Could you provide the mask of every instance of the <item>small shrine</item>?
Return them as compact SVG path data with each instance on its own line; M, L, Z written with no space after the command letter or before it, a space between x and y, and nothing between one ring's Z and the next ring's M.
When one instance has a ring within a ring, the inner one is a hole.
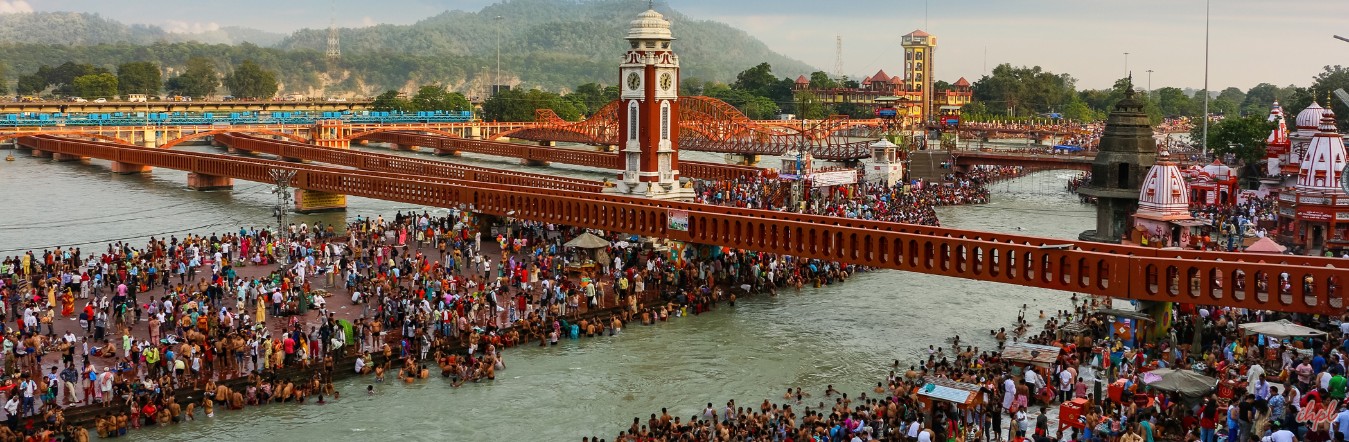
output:
M1205 224L1194 219L1189 211L1190 195L1189 186L1176 163L1170 160L1169 152L1163 151L1158 154L1156 163L1148 171L1144 178L1139 196L1138 208L1134 215L1134 222L1129 241L1142 245L1154 247L1189 247L1203 234L1199 231Z

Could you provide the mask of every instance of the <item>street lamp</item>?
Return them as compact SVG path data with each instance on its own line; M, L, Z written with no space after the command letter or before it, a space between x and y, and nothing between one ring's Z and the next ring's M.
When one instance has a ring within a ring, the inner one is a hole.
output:
M1205 32L1204 83L1203 123L1201 144L1203 157L1207 158L1207 148L1209 117L1209 105L1210 97L1208 80L1209 60L1209 33L1210 11L1211 0L1206 0Z
M1148 86L1147 90L1148 94L1150 94L1151 88L1151 77L1154 70L1150 69L1146 71L1148 75Z
M1124 57L1124 64L1126 72L1126 76L1130 76L1129 65L1128 60L1129 52L1125 52L1123 53Z
M500 38L501 24L503 17L499 15L494 18L496 25L496 73L492 93L494 95L499 91L500 85L501 57L500 52Z

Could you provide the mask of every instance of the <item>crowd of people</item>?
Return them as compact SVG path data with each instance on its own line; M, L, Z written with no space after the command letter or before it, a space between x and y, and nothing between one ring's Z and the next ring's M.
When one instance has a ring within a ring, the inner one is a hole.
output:
M1023 168L1011 166L988 166L976 168L967 173L949 174L943 182L916 181L908 185L887 186L882 184L866 182L848 185L805 189L804 197L792 198L793 182L763 177L745 178L729 181L695 181L695 202L758 209L792 210L792 201L797 200L794 212L937 226L940 225L934 207L988 203L989 196L988 185L999 180L1021 176Z
M1138 442L1160 440L1211 442L1277 442L1342 440L1349 436L1349 408L1343 404L1347 389L1345 352L1349 352L1349 317L1278 315L1263 311L1184 305L1156 314L1155 319L1170 326L1146 327L1123 334L1107 301L1093 297L1080 303L1074 294L1072 308L1052 313L1039 312L1042 328L1034 333L1028 307L1024 307L1011 327L988 331L999 347L984 349L962 342L959 336L929 347L927 358L905 368L896 360L888 376L871 390L850 396L827 386L819 400L799 387L787 387L780 401L710 403L683 422L665 409L648 417L637 417L611 440L618 442L695 440L808 441L1049 441ZM1315 329L1296 337L1248 333L1242 325L1285 318ZM1057 354L1048 365L1033 364L1000 350L1009 339L1054 349ZM1155 369L1181 369L1201 377L1198 390L1165 387ZM974 392L977 400L959 405L924 395L928 385L948 386ZM1060 422L1059 406L1068 400L1080 405L1080 416Z
M4 338L0 353L7 376L0 383L8 425L0 427L0 440L39 433L79 438L83 428L67 425L63 414L70 406L101 405L94 427L102 437L114 436L143 425L162 425L194 418L198 409L211 416L216 404L231 409L272 402L333 398L334 369L384 380L386 373L408 382L426 378L434 365L453 385L492 380L504 366L503 349L527 343L556 344L561 340L614 335L630 323L653 324L683 315L695 315L749 293L776 293L779 288L840 283L861 268L822 261L712 247L670 248L613 233L599 232L611 245L589 250L564 246L585 230L511 219L495 220L456 210L452 215L402 214L353 220L342 235L331 226L292 225L287 233L247 228L232 233L150 239L143 247L117 242L92 257L79 249L56 249L4 258L0 263L0 309L12 322L0 325ZM203 402L175 403L179 391L205 391ZM333 367L346 357L353 357L350 368ZM332 303L350 306L340 318Z

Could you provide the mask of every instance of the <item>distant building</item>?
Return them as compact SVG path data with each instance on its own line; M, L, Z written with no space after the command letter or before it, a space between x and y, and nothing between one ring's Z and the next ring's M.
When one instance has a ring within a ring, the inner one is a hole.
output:
M970 83L962 77L945 90L934 90L934 54L937 44L937 38L921 30L916 30L903 36L901 42L904 53L902 75L890 76L882 69L874 75L863 78L856 87L817 88L812 86L805 76L798 77L795 82L795 91L812 93L822 104L833 105L848 103L858 105L876 116L882 108L895 108L895 117L906 127L913 127L932 120L939 114L958 114L960 107L971 102L972 92Z

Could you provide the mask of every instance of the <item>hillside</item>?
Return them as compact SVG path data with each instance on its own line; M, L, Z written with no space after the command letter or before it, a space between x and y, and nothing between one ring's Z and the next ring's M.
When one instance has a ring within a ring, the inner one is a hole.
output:
M628 0L506 0L476 12L448 11L410 25L383 25L354 29L341 29L342 57L332 62L325 59L327 29L305 29L273 42L264 42L273 35L249 29L225 27L201 34L175 34L154 26L130 26L92 14L68 13L17 14L0 16L0 60L10 81L41 66L73 61L114 69L120 62L151 61L165 67L166 77L181 68L188 58L199 56L215 59L222 73L248 58L277 73L282 93L296 92L311 96L372 96L390 88L410 92L423 84L440 84L472 96L485 95L496 73L496 16L509 17L501 22L502 82L520 87L561 91L589 82L613 84L628 22L645 6ZM731 82L737 73L765 61L772 65L777 76L795 76L815 69L777 53L746 33L719 22L693 20L658 4L673 24L685 77Z
M94 14L70 12L36 12L34 13L6 14L0 15L0 44L60 44L76 46L123 43L143 45L159 42L187 42L192 41L214 44L237 44L245 42L266 46L272 45L283 39L283 35L242 27L225 27L200 33L171 33L158 26L142 25L129 25Z
M623 37L629 23L645 6L629 0L507 0L475 12L449 11L406 26L384 25L358 29L342 29L340 33L343 53L392 52L407 54L442 54L491 59L488 68L494 70L497 32L499 27L504 72L522 76L525 84L547 84L522 74L547 71L544 62L567 61L594 63L597 70L588 72L591 78L577 78L563 85L573 85L591 81L612 81L614 61L625 49ZM742 31L718 22L691 19L662 5L656 8L672 21L685 76L726 81L734 80L736 73L765 61L770 63L780 76L794 76L816 70L805 64L774 52L762 42ZM277 47L289 49L303 48L321 50L326 46L327 30L301 30L283 40Z

